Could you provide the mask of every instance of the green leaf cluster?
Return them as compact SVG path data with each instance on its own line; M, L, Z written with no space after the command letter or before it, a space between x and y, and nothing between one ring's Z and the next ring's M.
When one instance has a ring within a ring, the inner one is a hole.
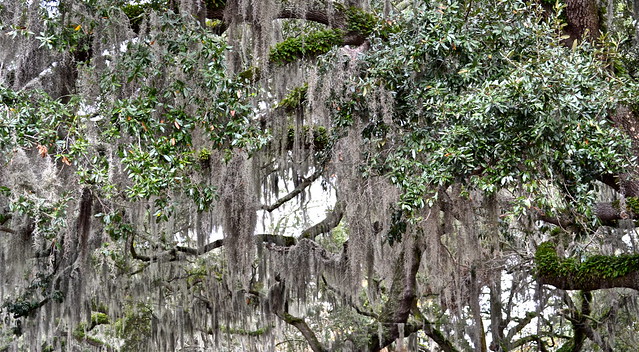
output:
M287 112L293 111L301 106L305 102L307 98L308 84L304 84L304 85L294 88L277 104L276 108L283 108Z
M137 302L139 303L127 303L126 312L124 317L115 321L114 325L116 331L116 335L124 340L124 343L120 351L137 351L146 349L148 339L151 337L151 324L153 316L153 312L150 305L148 304Z
M578 213L590 215L596 189L595 180L603 173L618 172L632 163L629 140L605 118L620 103L630 102L636 88L632 82L611 72L605 63L597 59L597 49L585 45L573 50L562 47L556 31L537 6L516 0L505 0L497 9L484 8L474 21L467 21L468 9L455 2L444 4L420 4L418 11L398 15L393 21L397 30L371 37L372 47L365 60L365 77L354 87L351 101L337 101L340 110L335 112L334 125L348 124L354 113L361 116L372 116L364 130L371 162L366 167L366 173L385 175L402 190L400 208L411 214L436 200L438 189L444 189L453 184L462 184L462 192L478 191L489 194L505 189L521 189L522 210L533 205L546 209L556 209L564 205L550 202L542 186L550 180L576 202L572 204ZM380 85L394 96L391 122L370 109L366 92Z

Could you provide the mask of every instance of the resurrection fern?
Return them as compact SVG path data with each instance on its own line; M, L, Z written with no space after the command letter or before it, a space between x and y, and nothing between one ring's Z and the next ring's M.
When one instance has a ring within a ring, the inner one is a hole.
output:
M536 272L538 276L552 276L557 275L570 278L580 282L586 282L594 280L619 278L639 270L639 255L631 255L609 256L596 255L590 256L582 261L578 261L574 258L562 259L557 254L555 246L552 242L544 242L538 246L535 256Z
M320 31L304 36L289 38L273 47L270 52L270 61L277 64L284 64L293 62L303 58L312 58L328 52L334 47L342 43L342 31L338 29L327 29L329 30Z

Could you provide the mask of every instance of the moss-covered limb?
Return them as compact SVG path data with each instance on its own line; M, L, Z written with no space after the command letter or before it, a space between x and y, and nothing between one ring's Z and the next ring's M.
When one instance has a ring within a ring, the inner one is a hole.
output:
M107 344L101 340L92 336L89 336L87 333L93 330L96 326L106 324L110 324L111 322L109 318L106 314L99 312L93 312L91 315L91 320L90 324L82 323L78 324L73 333L74 338L79 341L84 342L88 344L96 347L100 347L107 346Z
M212 242L208 243L201 248L195 248L183 246L177 246L173 248L150 255L145 255L138 253L135 247L134 241L129 241L129 248L132 258L144 262L172 262L184 260L184 255L193 256L203 255L216 249L223 247L225 243L224 239L219 239ZM285 247L289 247L295 245L297 241L296 237L268 234L259 234L254 236L255 242L258 243L267 243Z
M392 280L388 292L388 297L384 303L380 312L378 321L370 325L367 330L369 338L367 346L361 346L361 350L376 352L393 343L399 336L398 324L406 324L415 306L416 296L416 276L419 269L422 253L416 246L412 249L413 253L402 253L395 258L393 274ZM405 334L409 334L415 331L406 330L406 328L421 328L407 323L404 330ZM379 328L380 323L382 327L381 332Z
M240 79L251 82L252 81L256 81L260 80L261 76L261 72L260 68L253 66L252 66L247 69L239 73L238 76Z
M344 33L341 29L326 29L328 30L319 31L303 36L289 38L284 41L277 44L271 49L269 59L272 63L279 64L291 63L303 58L312 58L328 52L334 47L344 43L342 37Z
M542 284L548 284L564 290L593 290L618 287L625 287L639 290L639 254L633 255L609 256L598 255L592 256L583 261L573 258L560 259L557 254L555 244L551 242L544 242L538 246L535 256L535 274Z
M434 341L439 347L442 351L447 352L457 352L458 350L446 336L430 322L423 322L422 329L426 335Z
M510 346L513 350L520 350L518 349L528 344L532 343L536 343L540 352L549 352L544 342L545 338L539 335L534 334L532 335L525 336L514 341Z
M99 325L110 324L110 319L108 315L104 313L98 312L93 312L91 315L91 323L89 331L90 330L91 330L97 326Z
M436 343L442 351L447 352L457 352L458 350L452 343L440 330L436 328L435 324L427 319L421 312L417 306L417 301L414 305L412 310L414 318L420 323L421 327L415 331L421 330Z
M338 12L338 20L333 24L333 28L322 31L315 32L305 36L290 38L278 44L271 50L270 57L270 61L276 64L283 64L296 61L302 58L314 57L325 53L335 46L348 44L353 45L360 45L373 31L379 20L372 14L355 7L344 8L343 6L337 8Z
M296 317L284 311L277 311L276 315L285 322L297 328L307 341L311 349L315 352L324 352L328 351L321 343L313 331L302 318Z
M325 53L335 46L348 44L353 45L360 45L369 36L380 21L376 16L357 7L347 7L337 4L331 13L325 8L319 9L306 9L302 12L295 8L285 7L274 17L280 19L302 19L326 25L332 27L321 31L314 32L304 36L290 38L273 47L270 54L270 62L277 64L284 64L304 58L311 58ZM207 9L206 17L210 20L221 21L219 28L227 29L223 22L230 19L225 17L225 13L237 13L232 6L237 6L232 2L228 4L223 0L207 0ZM235 15L234 20L245 21L249 22L254 21L250 12L246 17L239 18Z

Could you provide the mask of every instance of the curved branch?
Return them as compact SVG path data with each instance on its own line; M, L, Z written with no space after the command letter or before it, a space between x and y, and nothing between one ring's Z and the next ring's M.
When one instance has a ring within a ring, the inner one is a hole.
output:
M335 205L333 211L328 214L325 219L318 223L303 231L300 238L313 239L319 235L330 231L334 228L338 226L344 214L345 206L343 202L338 201Z
M422 324L421 329L429 337L440 347L442 351L447 352L456 352L458 351L454 346L450 340L448 340L442 332L433 325L435 324L431 322L425 317L423 315L417 306L416 300L413 309L413 314L418 321Z
M548 350L545 345L543 341L543 337L539 335L530 335L518 339L514 341L514 342L510 344L510 347L514 349L521 347L527 344L532 342L536 342L540 352L548 352Z
M279 199L273 204L269 206L265 205L261 205L261 209L270 212L278 208L301 193L302 192L321 176L323 172L323 168L320 168L307 178L304 178L301 183L297 185L295 189L283 197Z
M509 331L505 340L508 341L512 341L515 335L521 332L532 320L534 318L538 316L537 312L527 312L524 318L520 320L519 321L516 326L515 326L511 329Z
M281 10L277 17L279 19L303 19L309 21L315 22L326 25L330 25L332 21L329 17L326 11L314 9L310 9L304 12L300 11L296 11L292 8L286 8Z
M285 322L292 325L300 331L306 340L309 344L310 348L315 352L326 352L329 350L325 349L315 334L302 318L296 317L292 315L287 312L281 310L274 313Z

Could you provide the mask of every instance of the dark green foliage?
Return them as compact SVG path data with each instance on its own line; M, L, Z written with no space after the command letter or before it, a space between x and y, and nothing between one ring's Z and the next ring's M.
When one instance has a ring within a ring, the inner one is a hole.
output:
M293 62L303 58L312 58L326 53L336 46L342 44L342 31L338 29L329 29L315 32L308 35L291 38L289 38L273 47L270 52L270 61L277 64L284 64Z
M216 9L223 8L226 4L226 0L205 0L205 1L207 8L212 9Z
M124 340L124 344L122 347L121 351L136 351L145 350L147 347L147 341L151 336L151 323L153 315L151 307L148 304L138 303L136 304L128 304L125 316L121 319L115 322L116 335Z
M12 313L14 318L26 317L33 311L43 305L47 301L51 299L57 302L62 302L63 298L61 291L52 290L51 285L52 275L47 275L43 273L37 273L36 278L31 281L30 285L26 287L22 294L18 297L12 300L4 302L2 307L6 308L9 313Z
M550 178L563 184L559 187L577 201L575 212L591 217L595 181L601 172L618 172L630 163L629 140L600 115L600 111L609 111L629 94L627 87L618 84L587 50L571 51L555 45L559 40L557 32L544 21L520 27L509 24L529 21L533 9L522 10L514 2L511 8L482 9L482 16L473 22L465 21L466 8L454 3L446 6L423 5L420 10L396 23L399 32L390 31L370 40L374 45L367 58L366 77L354 90L349 109L365 116L368 107L366 92L381 84L394 95L393 125L370 124L366 136L372 136L370 173L382 171L402 190L400 207L409 213L433 203L438 188L461 183L463 192L478 191L492 194L502 188L519 187L531 193L532 197L522 197L515 211L521 211L533 204L541 208L550 207L538 181ZM345 122L345 107L340 105L341 110L335 113L336 126ZM385 152L388 138L399 141L391 153ZM540 33L546 33L544 45L530 40ZM412 23L422 24L418 31ZM387 131L398 131L394 136Z
M626 199L626 204L627 208L635 214L639 214L639 197L629 197L627 198Z
M396 210L392 212L391 221L391 226L385 238L391 246L397 242L401 242L403 236L407 229L408 224L405 219L405 213L401 210Z
M238 77L243 80L248 82L255 81L259 80L260 76L260 70L258 67L252 66L238 74Z
M349 31L358 33L366 37L370 35L373 31L379 22L379 19L373 14L356 7L349 7L344 10L346 17L347 25L346 29Z

